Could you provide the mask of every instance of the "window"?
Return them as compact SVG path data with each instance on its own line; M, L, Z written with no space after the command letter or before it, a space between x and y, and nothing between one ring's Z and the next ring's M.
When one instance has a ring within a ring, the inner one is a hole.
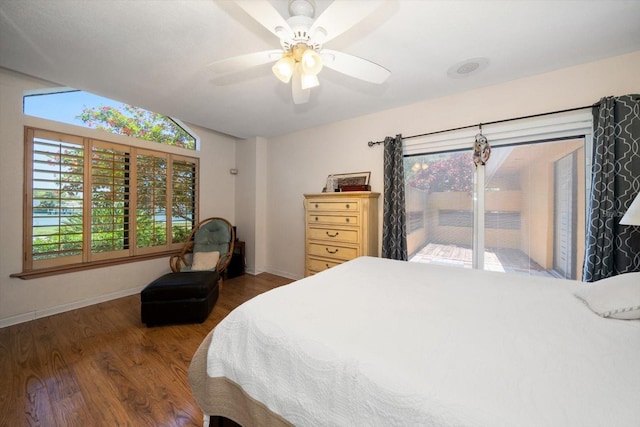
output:
M136 223L137 248L151 248L165 245L167 241L167 213L172 210L167 208L167 177L168 173L166 156L155 156L149 152L142 152L136 155L137 168L136 189L137 194L136 215L139 219Z
M193 196L193 190L196 186L197 171L193 162L186 158L184 159L174 157L172 165L172 171L171 175L172 183L172 198L171 202L172 212L172 237L173 241L185 241L196 223L196 212L195 199Z
M92 186L91 191L91 251L95 259L101 257L96 254L113 254L118 253L122 256L127 256L129 247L129 205L130 169L131 165L129 148L93 140L92 148L91 167Z
M520 212L485 211L485 228L502 229L520 229ZM438 226L473 227L473 211L462 210L440 209L438 217Z
M29 158L32 165L30 197L31 201L31 231L30 244L31 260L37 265L48 266L54 259L64 259L69 263L80 262L82 258L84 238L82 224L83 219L84 179L84 145L82 138L43 131L28 130L27 135L31 142L28 147Z
M588 184L585 174L589 160L585 154L590 142L591 122L590 112L576 112L482 128L492 146L491 156L486 165L477 167L473 164L471 143L478 129L453 132L449 135L438 134L421 141L409 140L405 147L405 178L407 198L406 212L423 211L425 226L422 230L408 226L407 235L410 261L424 262L523 274L580 279L585 233L585 196Z
M197 185L198 159L34 128L26 128L26 206L30 207L25 213L25 272L79 264L90 265L101 261L122 259L167 251L181 247L197 219Z
M417 211L410 211L406 212L407 228L408 233L414 232L424 228L424 214L422 210Z
M188 131L187 127L176 119L96 95L89 93L68 88L53 88L45 91L41 91L24 96L23 101L23 110L24 114L79 126L97 129L116 134L134 137L139 139L157 142L161 144L196 150L197 138Z

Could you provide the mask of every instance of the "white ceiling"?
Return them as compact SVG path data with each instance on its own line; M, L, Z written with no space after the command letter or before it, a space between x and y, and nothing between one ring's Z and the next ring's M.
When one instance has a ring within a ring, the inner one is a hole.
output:
M381 86L352 79L325 67L320 74L321 86L313 90L309 104L293 105L289 86L277 81L268 64L213 82L213 74L206 64L235 55L280 48L277 38L253 20L232 1L196 0L0 0L0 67L109 97L237 137L270 137L413 103L608 57L640 50L640 1L606 0L579 1L479 0L472 1L390 0L359 24L327 43L326 47L366 58L391 70L392 76ZM456 79L447 76L447 70L456 63L474 57L488 57L489 65L479 73ZM270 0L283 16L288 17L287 0ZM316 17L332 2L316 0Z

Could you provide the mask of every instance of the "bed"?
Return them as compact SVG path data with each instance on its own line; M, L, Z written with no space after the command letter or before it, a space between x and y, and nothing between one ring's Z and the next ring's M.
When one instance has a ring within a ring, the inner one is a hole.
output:
M627 275L619 293L613 280L604 296L597 284L412 263L369 257L362 257L260 295L235 309L208 335L194 355L188 377L196 400L206 416L222 416L245 426L289 425L304 426L551 426L640 426L640 320L636 320L640 311L640 272Z

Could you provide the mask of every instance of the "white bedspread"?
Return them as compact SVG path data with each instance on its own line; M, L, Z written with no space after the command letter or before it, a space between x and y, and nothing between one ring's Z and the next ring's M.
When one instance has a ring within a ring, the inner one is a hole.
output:
M363 257L254 298L236 309L216 327L208 354L208 376L229 378L242 386L247 393L297 426L517 426L605 426L626 427L640 426L640 322L599 318L572 294L585 283L460 269Z

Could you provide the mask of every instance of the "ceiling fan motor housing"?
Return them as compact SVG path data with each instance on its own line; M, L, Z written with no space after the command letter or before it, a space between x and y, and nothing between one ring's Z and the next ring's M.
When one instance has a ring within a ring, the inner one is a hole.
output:
M289 3L288 9L291 16L306 16L312 19L315 15L315 2L312 0L290 0Z
M292 31L291 37L285 37L280 40L283 50L288 51L292 50L293 47L301 43L303 43L313 50L318 51L322 48L322 44L314 39L313 35L308 32L314 19L304 16L293 16L286 20ZM322 32L316 30L316 34Z
M286 51L291 51L297 45L303 43L311 49L318 51L322 48L322 41L326 35L326 31L319 27L312 35L309 31L314 21L315 11L315 3L311 0L291 0L289 3L289 12L291 16L286 21L292 32L291 37L281 37L281 46Z

